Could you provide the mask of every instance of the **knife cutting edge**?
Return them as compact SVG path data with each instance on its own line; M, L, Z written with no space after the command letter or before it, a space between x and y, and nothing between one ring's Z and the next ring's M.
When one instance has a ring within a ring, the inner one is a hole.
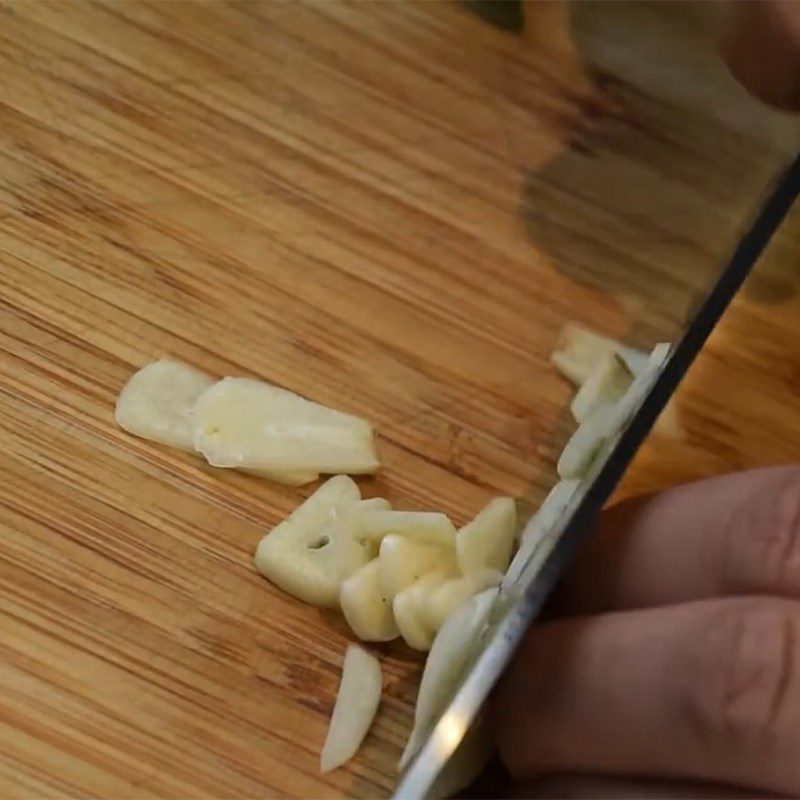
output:
M710 292L703 301L683 336L675 346L626 427L604 460L600 459L591 484L566 515L557 541L538 570L507 604L500 614L482 649L445 710L403 775L394 794L395 800L421 800L427 796L440 772L459 745L512 656L526 631L539 613L553 587L570 562L577 545L587 533L593 519L608 499L657 418L800 193L800 159L799 155L779 176Z

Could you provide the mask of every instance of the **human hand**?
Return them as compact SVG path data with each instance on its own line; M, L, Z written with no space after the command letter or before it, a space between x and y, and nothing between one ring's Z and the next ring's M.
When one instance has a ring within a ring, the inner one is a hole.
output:
M673 489L658 496L626 502L601 514L596 531L584 544L554 603L557 615L532 628L492 699L490 721L501 758L525 797L743 797L773 793L800 797L800 467L778 467L731 475Z
M800 3L796 0L737 0L731 3L729 26L722 45L723 56L733 75L750 91L765 102L785 110L800 110Z

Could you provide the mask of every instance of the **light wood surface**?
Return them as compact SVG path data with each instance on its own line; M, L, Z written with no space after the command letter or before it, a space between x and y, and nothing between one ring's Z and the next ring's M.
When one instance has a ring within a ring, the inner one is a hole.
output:
M16 3L0 4L0 795L6 797L194 798L386 796L409 724L421 660L399 644L380 647L387 686L378 722L358 757L345 769L321 777L317 765L349 632L339 619L284 597L256 574L250 562L258 538L309 492L211 469L194 458L127 436L113 422L114 397L133 370L163 353L217 374L253 374L370 420L378 427L384 471L361 485L366 496L385 495L399 508L443 510L462 523L496 492L542 498L570 425L565 410L570 391L546 360L561 326L568 319L645 346L676 335L685 314L722 260L764 183L789 151L796 127L750 104L715 61L713 13L681 4L590 4L569 15L557 4L529 4L528 30L520 37L491 27L456 3ZM653 488L719 471L793 459L800 450L797 226L790 224L702 357L678 398L684 438L648 442L622 492Z

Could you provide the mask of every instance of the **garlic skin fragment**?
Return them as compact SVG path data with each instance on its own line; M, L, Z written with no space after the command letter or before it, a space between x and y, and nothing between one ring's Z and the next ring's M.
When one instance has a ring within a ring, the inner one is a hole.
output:
M347 649L344 661L341 680L325 743L322 750L320 761L321 772L325 773L340 767L354 756L372 724L380 702L382 679L380 665L377 659L358 646L350 644Z
M498 497L491 500L473 519L459 530L456 537L456 551L459 567L465 575L484 569L503 571L508 567L515 539L517 522L516 502L511 497Z
M184 451L194 452L192 412L198 398L216 382L212 377L184 363L168 359L160 359L141 368L130 378L121 391L116 404L115 418L119 426L128 432L140 437Z
M338 607L340 587L343 578L355 571L371 558L368 546L354 538L349 517L360 501L360 493L357 486L349 477L341 475L329 479L285 520L264 536L258 546L255 556L255 565L266 578L291 595L312 604L333 607Z
M378 562L375 558L342 582L340 592L340 604L346 620L355 634L362 640L379 642L392 640L398 636L398 627L395 621L392 603L381 593L378 578Z
M379 467L371 426L364 420L323 406L265 382L247 378L226 377L204 392L197 401L193 415L194 444L212 466L262 470L273 472L307 472L356 474L376 472Z

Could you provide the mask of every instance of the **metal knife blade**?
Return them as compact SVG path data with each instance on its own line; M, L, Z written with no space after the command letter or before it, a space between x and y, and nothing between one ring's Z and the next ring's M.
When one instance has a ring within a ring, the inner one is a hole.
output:
M403 775L394 794L395 800L421 800L427 796L440 772L459 745L488 695L513 655L525 632L537 616L556 582L569 564L577 545L589 529L593 519L608 499L655 421L800 193L800 159L800 154L776 179L751 224L734 249L732 256L653 382L626 428L604 458L599 459L587 490L567 509L557 541L528 583L510 595L500 597L491 626L483 640L483 646L443 713Z

